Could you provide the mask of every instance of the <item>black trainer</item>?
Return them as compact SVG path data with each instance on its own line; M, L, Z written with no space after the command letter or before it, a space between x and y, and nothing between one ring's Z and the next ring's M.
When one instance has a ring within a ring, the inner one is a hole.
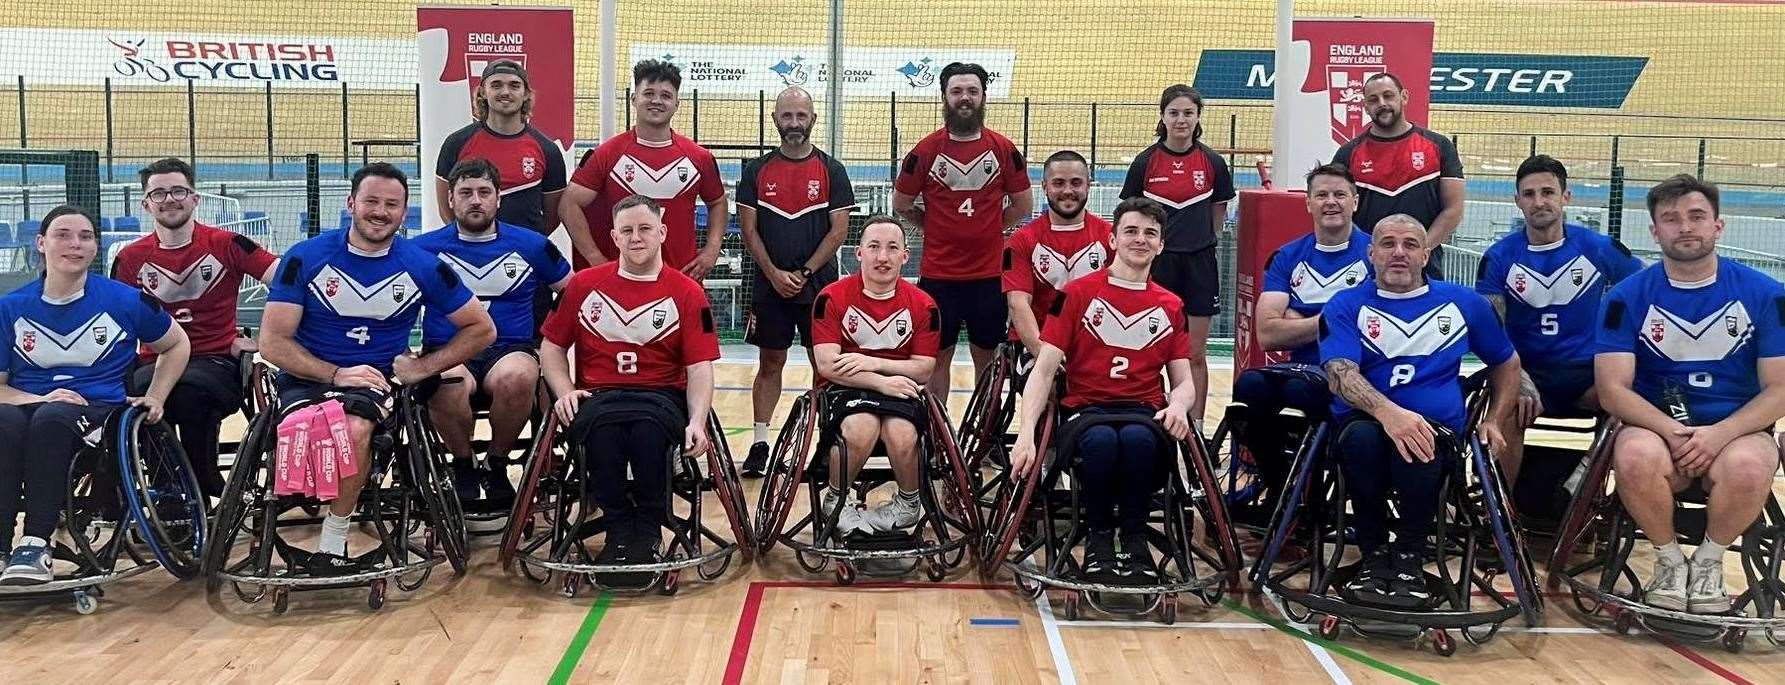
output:
M336 577L352 575L367 570L366 566L354 558L318 551L312 553L303 560L303 570L311 576L320 577Z
M1092 530L1088 536L1083 557L1084 576L1087 581L1110 584L1121 582L1120 564L1117 558L1114 530Z
M1157 562L1147 544L1145 533L1132 533L1121 535L1119 549L1116 555L1119 573L1126 583L1134 585L1153 585L1159 583L1160 573Z
M475 465L467 461L461 461L455 460L452 464L452 477L454 489L461 503L474 502L479 500L482 496L480 487L483 477Z
M517 493L509 477L506 467L496 467L482 471L482 483L485 497L491 509L496 510L502 510L510 507Z
M1353 578L1344 586L1347 591L1362 595L1386 596L1389 589L1389 580L1394 574L1392 557L1386 545L1367 553Z
M751 447L741 470L742 476L749 478L759 478L766 475L767 462L769 457L769 445L765 442L756 442Z
M1393 573L1388 582L1388 595L1401 603L1422 603L1430 597L1426 585L1421 554L1413 551L1394 551L1392 565Z

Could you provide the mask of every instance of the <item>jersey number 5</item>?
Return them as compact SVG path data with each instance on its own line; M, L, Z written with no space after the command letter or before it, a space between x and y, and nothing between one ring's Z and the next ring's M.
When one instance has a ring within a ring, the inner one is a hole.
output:
M1540 316L1540 329L1542 334L1548 336L1553 336L1557 335L1559 331L1559 327L1556 313L1546 313Z

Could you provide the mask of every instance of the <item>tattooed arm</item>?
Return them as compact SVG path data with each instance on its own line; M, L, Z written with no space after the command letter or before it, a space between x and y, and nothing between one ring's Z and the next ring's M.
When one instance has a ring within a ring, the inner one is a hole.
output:
M1422 462L1428 462L1435 458L1435 432L1423 417L1392 402L1366 379L1357 363L1349 359L1329 359L1324 366L1328 376L1330 390L1352 407L1368 414L1381 424L1402 458L1410 463L1416 459Z

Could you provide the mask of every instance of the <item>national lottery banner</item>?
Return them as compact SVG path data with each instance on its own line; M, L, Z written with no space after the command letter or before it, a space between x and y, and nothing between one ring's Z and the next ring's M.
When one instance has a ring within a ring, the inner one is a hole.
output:
M1374 74L1389 72L1399 77L1406 88L1407 100L1404 116L1417 125L1427 124L1430 100L1429 79L1433 64L1433 24L1432 20L1296 18L1293 22L1291 43L1278 46L1276 71L1273 174L1280 188L1301 189L1304 172L1330 159L1342 143L1366 132L1371 122L1363 103L1364 81Z
M568 8L480 6L423 6L417 8L417 55L422 167L412 195L421 198L423 228L442 226L433 191L434 162L446 137L472 121L472 102L485 66L497 60L510 60L523 65L534 97L530 123L559 145L570 169L569 151L575 139L574 116L575 77L573 11Z

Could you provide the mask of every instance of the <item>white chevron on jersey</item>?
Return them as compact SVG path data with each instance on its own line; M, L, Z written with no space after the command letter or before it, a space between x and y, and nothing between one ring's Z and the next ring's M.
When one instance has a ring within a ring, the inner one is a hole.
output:
M473 264L455 255L443 252L438 257L456 272L473 294L481 298L491 298L504 295L512 291L527 279L533 272L531 265L520 254L510 251L482 265Z
M1065 256L1045 245L1037 244L1032 253L1032 264L1035 274L1057 291L1062 289L1068 282L1096 271L1106 266L1109 260L1108 252L1100 242L1087 245L1071 256Z
M673 199L698 183L700 179L700 171L697 165L685 156L678 157L661 169L652 167L628 154L620 157L610 172L610 177L634 193L660 200Z
M1143 190L1143 195L1148 198L1174 209L1181 209L1203 201L1210 197L1214 191L1212 185L1208 190L1198 195L1186 199L1182 201L1174 201L1164 196L1156 194L1152 192Z
M679 330L680 324L679 309L673 297L665 297L628 309L618 304L604 293L593 291L585 299L579 308L579 320L587 330L610 342L646 345L659 342Z
M883 319L875 319L855 306L851 306L845 310L842 322L844 330L857 347L867 350L893 350L904 346L911 338L914 329L913 318L909 309L902 309Z
M931 177L952 190L969 192L981 190L999 176L1000 165L992 150L988 149L973 159L966 162L959 162L942 153L937 155L931 170Z
M1356 185L1388 196L1397 196L1408 189L1415 187L1422 183L1440 177L1440 171L1435 171L1409 180L1399 187L1391 189L1361 180L1357 181Z
M1455 303L1448 302L1423 314L1409 322L1370 306L1360 307L1356 324L1366 343L1384 357L1392 359L1402 357L1431 355L1467 337L1467 325L1463 313Z
M1106 346L1130 350L1141 350L1170 335L1173 330L1171 317L1165 309L1159 306L1153 306L1131 315L1124 314L1102 298L1094 298L1085 311L1080 323Z
M1600 275L1593 263L1583 255L1579 255L1550 274L1539 274L1523 264L1513 263L1507 273L1505 287L1512 295L1533 308L1567 305L1598 284Z
M13 352L39 368L70 367L91 367L129 335L110 314L102 312L67 334L59 334L22 317L14 321Z
M1298 263L1292 272L1291 288L1298 299L1307 304L1324 304L1336 293L1362 282L1368 278L1368 268L1363 260L1357 260L1330 274L1322 274L1315 270L1309 262Z
M1640 335L1649 348L1664 357L1677 362L1716 361L1723 359L1747 342L1753 335L1753 326L1745 306L1739 301L1732 301L1697 322L1686 321L1674 314L1651 304L1644 317L1644 323Z
M202 258L190 264L181 272L172 272L158 265L146 262L140 267L137 278L144 291L162 303L174 303L194 300L206 293L222 278L224 267L213 254L205 254Z
M331 265L325 265L310 282L309 288L312 293L339 316L383 320L396 316L420 300L422 295L415 281L407 271L400 272L370 285L363 284Z

